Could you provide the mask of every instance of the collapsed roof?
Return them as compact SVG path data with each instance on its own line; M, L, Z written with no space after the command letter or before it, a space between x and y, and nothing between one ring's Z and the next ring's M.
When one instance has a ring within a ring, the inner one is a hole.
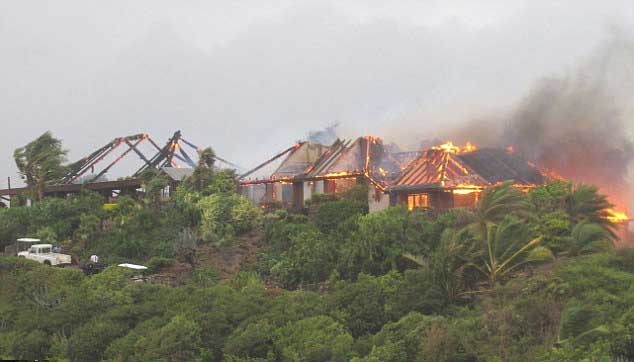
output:
M391 155L383 146L381 139L372 136L358 137L354 142L338 139L330 146L324 146L320 144L309 142L301 142L268 160L242 176L243 184L250 184L279 181L289 181L293 179L321 179L362 176L366 176L374 183L383 187L387 186L388 181L395 178L401 171L404 166L401 161ZM279 166L266 180L246 180L245 177L285 155L286 156ZM407 159L402 154L400 158Z
M278 179L298 176L304 174L319 158L328 148L328 147L321 144L309 142L303 142L288 155L272 174L270 178Z
M287 181L285 182L356 177L367 177L374 185L383 190L415 190L469 187L479 188L510 180L516 184L530 186L544 183L545 178L539 170L516 155L504 149L485 148L481 149L469 148L462 150L457 147L450 148L434 147L425 151L403 152L388 145L384 145L381 139L373 136L363 136L353 141L337 139L330 147L310 142L300 142L253 169L258 170L276 160L283 160L275 170L265 179L245 179L246 173L242 178L242 185Z
M380 187L386 187L389 181L398 175L401 171L401 167L399 162L387 152L380 138L368 136L358 138L353 142L339 140L332 145L326 153L315 162L314 166L310 170L305 176L308 178L322 178L356 176L366 176L375 184Z

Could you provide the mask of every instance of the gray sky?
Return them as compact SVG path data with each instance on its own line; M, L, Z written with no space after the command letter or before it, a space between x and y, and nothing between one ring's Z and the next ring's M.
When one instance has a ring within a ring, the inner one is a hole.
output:
M540 78L568 73L608 39L614 27L629 34L634 30L634 1L489 1L476 5L474 1L265 1L117 1L76 0L34 1L0 1L0 120L3 126L3 141L0 145L0 188L6 187L6 176L17 178L12 152L49 129L70 150L69 159L74 160L118 136L145 131L162 143L178 128L189 140L201 146L211 145L218 154L245 167L253 166L315 129L340 121L343 136L377 134L406 145L447 133L446 129L475 118L493 118L512 109Z

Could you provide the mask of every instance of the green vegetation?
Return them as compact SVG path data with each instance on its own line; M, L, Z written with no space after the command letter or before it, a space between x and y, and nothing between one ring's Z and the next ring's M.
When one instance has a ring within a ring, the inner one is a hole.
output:
M146 194L138 197L121 196L116 207L104 208L102 197L87 192L68 199L47 198L29 207L0 208L0 239L3 247L20 237L36 235L57 244L81 260L96 252L106 263L136 262L148 265L152 274L184 269L177 285L131 282L129 270L112 266L92 277L72 268L59 269L12 257L0 257L0 358L28 359L45 358L62 361L483 361L595 361L630 360L634 357L634 250L613 248L614 229L605 216L606 201L593 187L557 182L524 193L505 183L483 193L475 210L453 210L438 214L425 210L410 212L399 206L368 214L366 190L359 186L342 195L314 198L306 214L262 210L237 194L232 173L214 170L210 149L195 174L166 200L158 197L164 181L156 174L146 176ZM240 271L224 276L207 262L209 248L219 253L246 249L257 244L252 258L245 258Z
M19 172L24 181L31 190L32 196L38 200L42 200L44 196L44 189L46 184L63 176L64 170L63 164L67 151L62 149L61 141L53 137L50 132L46 132L35 140L22 147L15 150L14 155L14 159Z

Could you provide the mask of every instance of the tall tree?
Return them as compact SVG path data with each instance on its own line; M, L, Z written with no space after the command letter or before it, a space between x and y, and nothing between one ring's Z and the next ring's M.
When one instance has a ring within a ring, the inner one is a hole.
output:
M211 180L209 179L213 177L214 165L216 155L211 147L207 147L200 153L200 157L198 161L198 166L196 169L194 177L196 178L196 183L198 186L198 191L203 191L207 185Z
M152 211L152 214L155 221L158 219L159 209L160 211L163 190L168 186L168 181L166 176L161 172L153 168L148 168L140 176L143 181L143 186L145 190L145 196L144 201L149 206Z
M213 168L215 161L215 152L209 147L208 147L201 151L199 158L198 167L209 168Z
M199 160L196 168L192 176L190 181L194 189L199 192L203 192L209 183L213 180L214 173L215 153L209 146L199 153Z
M22 178L30 189L33 194L39 200L43 199L46 184L51 182L62 176L64 171L62 164L66 160L65 158L67 151L62 148L61 140L54 138L51 133L47 131L36 139L23 147L17 148L14 152L14 157L17 167Z

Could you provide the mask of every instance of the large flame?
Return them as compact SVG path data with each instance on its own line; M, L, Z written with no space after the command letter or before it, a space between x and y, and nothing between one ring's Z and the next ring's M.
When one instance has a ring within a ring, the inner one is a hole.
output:
M478 193L482 191L481 189L465 189L459 188L461 189L455 189L453 190L453 194L464 195L474 193Z
M455 145L452 141L448 141L445 143L437 146L433 146L432 149L437 150L441 150L448 153L463 153L472 152L476 150L477 150L477 146L473 145L471 142L467 142L465 146L462 147L458 145Z
M624 212L612 209L607 209L606 211L610 214L607 217L608 220L614 223L623 223L629 221L630 219L626 212Z
M337 178L349 176L352 177L358 176L356 174L346 171L341 171L339 172L334 172L328 173L322 176L319 177L322 178Z

